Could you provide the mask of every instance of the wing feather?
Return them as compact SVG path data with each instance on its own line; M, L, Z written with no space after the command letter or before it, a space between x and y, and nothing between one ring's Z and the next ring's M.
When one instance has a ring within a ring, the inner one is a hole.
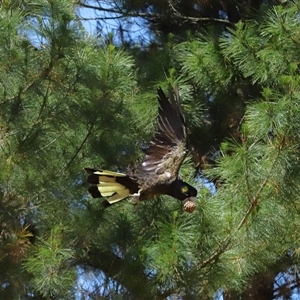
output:
M181 165L186 155L186 133L185 120L181 108L178 89L176 86L174 92L170 87L169 97L168 99L160 87L157 92L159 105L157 121L157 129L153 137L145 151L145 156L139 170L145 175L165 175L168 180L175 180L178 174Z

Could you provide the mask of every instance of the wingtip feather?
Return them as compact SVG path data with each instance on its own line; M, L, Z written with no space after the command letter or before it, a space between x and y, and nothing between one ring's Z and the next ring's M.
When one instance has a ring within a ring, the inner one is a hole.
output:
M97 186L90 186L88 189L88 191L93 198L101 198L102 196Z
M88 175L86 181L88 182L86 183L93 184L98 184L99 182L99 176L93 174L89 174L91 175Z

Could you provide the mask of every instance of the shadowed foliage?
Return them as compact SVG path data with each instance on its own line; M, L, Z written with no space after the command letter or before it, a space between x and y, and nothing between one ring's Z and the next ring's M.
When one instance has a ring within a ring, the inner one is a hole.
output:
M2 1L0 8L0 228L0 299L150 299L291 299L298 296L299 280L299 206L300 168L299 164L300 92L299 59L300 55L299 2L265 3L241 1L190 2L176 1L154 2L143 10L141 1L111 1L122 10L121 21L130 14L153 13L142 25L152 34L149 43L142 43L138 40L116 40L115 35L102 32L96 38L87 33L81 22L78 2L37 0L33 1ZM183 212L181 203L165 195L144 201L135 209L126 199L104 209L99 199L90 197L83 167L100 168L134 176L146 150L150 163L158 145L146 147L153 136L159 141L162 136L155 136L157 112L156 90L159 86L166 92L170 84L178 87L187 130L183 130L181 116L176 139L189 138L192 157L184 158L178 176L197 189L197 208L192 215ZM192 18L211 18L205 22L198 20L193 30L187 30L192 24ZM209 15L206 5L213 5L219 15ZM102 5L102 1L89 1L88 5ZM163 19L161 14L168 14L168 19ZM234 17L235 10L242 16Z

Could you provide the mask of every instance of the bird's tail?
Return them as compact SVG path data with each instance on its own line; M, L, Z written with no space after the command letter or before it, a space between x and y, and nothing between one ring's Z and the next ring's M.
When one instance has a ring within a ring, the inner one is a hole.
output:
M129 196L134 193L138 188L138 184L132 178L125 174L121 173L114 172L102 170L98 170L87 168L84 170L89 174L87 177L87 182L91 185L88 190L93 198L98 198L105 197L109 204L113 204Z

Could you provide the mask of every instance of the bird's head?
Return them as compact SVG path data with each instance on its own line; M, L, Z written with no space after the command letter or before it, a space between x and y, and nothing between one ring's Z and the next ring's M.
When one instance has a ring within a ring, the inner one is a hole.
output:
M171 197L172 196L177 199L182 201L187 200L193 201L193 203L196 199L197 194L197 190L193 187L187 183L179 179L178 179L173 182L172 193Z

